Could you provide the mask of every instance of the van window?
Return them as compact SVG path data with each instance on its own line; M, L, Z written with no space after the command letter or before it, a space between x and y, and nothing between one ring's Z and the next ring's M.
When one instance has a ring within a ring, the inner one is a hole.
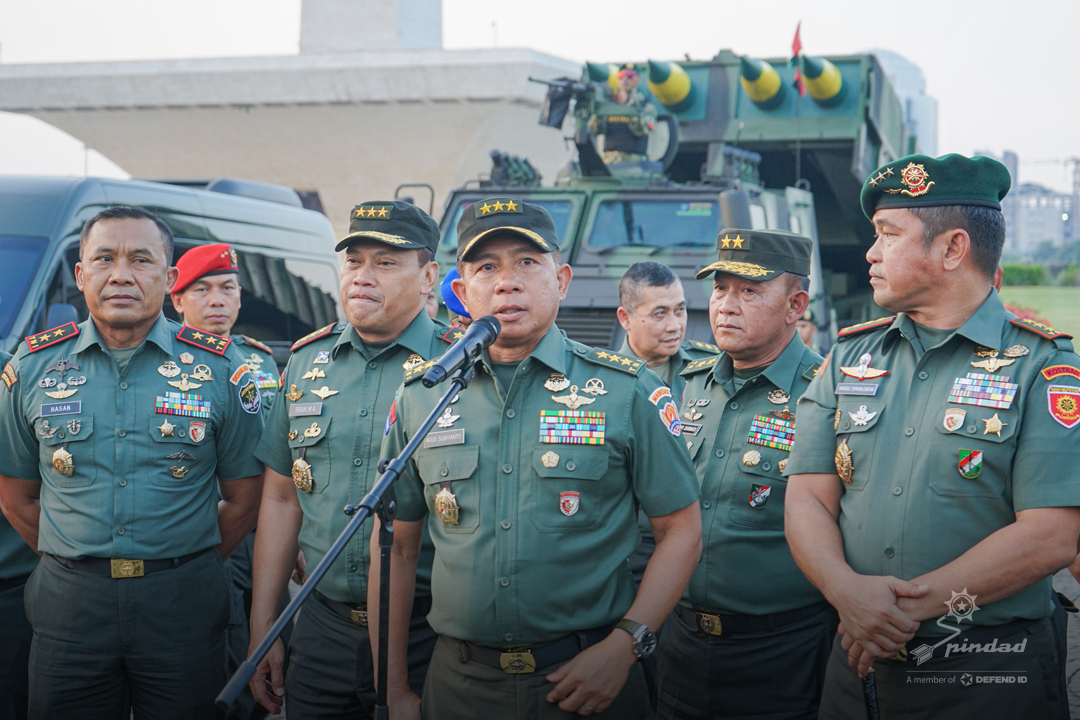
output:
M556 231L556 236L561 247L566 248L566 235L571 217L573 213L573 203L569 200L554 200L527 198L527 203L543 207L551 215ZM464 210L472 206L473 202L463 201L455 208L449 229L442 243L443 247L452 249L457 247L457 225ZM480 202L478 198L475 202Z
M0 268L4 268L5 272L0 272L0 337L6 337L11 330L11 326L23 303L24 298L37 270L43 255L48 246L48 238L37 237L0 235Z
M593 250L625 246L670 247L710 247L714 245L719 227L719 209L717 201L653 200L629 200L614 199L601 202L597 209L588 244Z

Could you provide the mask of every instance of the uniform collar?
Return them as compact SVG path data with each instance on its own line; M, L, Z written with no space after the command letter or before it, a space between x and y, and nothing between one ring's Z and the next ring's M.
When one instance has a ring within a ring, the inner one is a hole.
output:
M529 357L545 365L553 371L565 375L567 365L566 354L570 347L571 341L564 336L557 326L553 324L534 349ZM484 349L482 357L484 365L490 370L492 362L488 350Z
M680 345L677 353L669 358L664 364L676 358L680 361L678 367L683 367L685 362L692 361L694 358L688 351L689 342L684 340ZM625 336L622 345L618 351L621 354L631 357L638 357L629 345L628 336Z
M952 335L962 335L976 344L999 350L1002 343L1002 329L1008 313L996 289L992 288L988 297L976 310ZM904 313L899 313L887 331L888 335L901 334L907 337L913 336L916 330L914 321Z
M806 347L799 334L795 332L792 339L778 357L759 374L768 380L777 388L789 393L793 387ZM725 385L733 379L734 371L733 362L727 354L723 353L714 367L713 371L710 375L710 379Z
M162 313L156 320L145 342L152 342L169 355L174 355L174 338L167 319ZM97 331L96 326L92 318L88 318L85 322L80 325L80 333L72 352L73 356L96 344L105 352L109 354L109 349Z
M428 315L425 308L421 308L417 315L403 333L394 340L387 346L386 351L392 350L395 346L400 345L413 352L425 357L430 353L431 341L436 329L435 324ZM350 324L346 324L346 329L339 336L331 352L336 356L339 346L350 344L358 352L365 356L365 345L354 327Z

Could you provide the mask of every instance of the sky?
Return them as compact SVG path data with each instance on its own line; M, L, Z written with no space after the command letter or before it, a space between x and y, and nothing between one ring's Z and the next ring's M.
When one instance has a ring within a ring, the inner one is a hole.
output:
M576 60L706 59L725 47L739 54L765 57L788 55L796 24L802 22L801 40L806 54L839 55L883 48L899 53L923 68L929 94L939 100L938 153L1012 150L1020 154L1020 182L1038 182L1064 192L1071 188L1072 166L1064 160L1080 156L1080 93L1071 89L1080 79L1080 46L1075 36L1080 20L1078 0L938 0L934 2L868 2L864 0L755 0L669 0L663 3L630 0L443 0L443 35L445 48L525 47ZM296 54L299 45L300 0L0 0L0 64ZM0 174L124 175L123 170L77 140L34 119L0 113Z

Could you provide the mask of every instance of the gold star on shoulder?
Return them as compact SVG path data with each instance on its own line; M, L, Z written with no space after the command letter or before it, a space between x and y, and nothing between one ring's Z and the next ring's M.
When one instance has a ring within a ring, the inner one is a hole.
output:
M509 211L517 211L517 204L512 201L508 201L506 204L506 209Z
M480 207L481 213L483 215L489 214L492 210L492 206L486 203Z
M192 338L196 340L202 339L206 336L199 332L195 332L192 336Z
M604 351L599 351L597 354L597 358L600 359L607 359L611 358L611 355Z
M998 437L1001 437L1001 430L1009 424L1002 422L997 412L991 418L981 420L985 423L984 435L994 434Z

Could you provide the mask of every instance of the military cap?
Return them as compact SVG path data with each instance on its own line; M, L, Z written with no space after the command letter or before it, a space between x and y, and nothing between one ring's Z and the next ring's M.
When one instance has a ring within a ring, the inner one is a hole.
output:
M809 276L813 243L809 237L781 230L724 229L719 233L717 242L718 260L702 269L695 275L700 280L717 272L728 272L750 280L767 281L787 272L803 276Z
M230 245L221 243L198 246L186 252L177 262L178 278L171 291L175 293L180 293L190 285L201 278L207 276L239 272L237 253Z
M548 212L544 208L513 198L490 198L476 203L464 209L457 227L458 236L457 259L462 261L480 240L497 235L510 235L522 238L532 243L543 252L552 252L558 248L555 226Z
M429 215L411 203L396 200L366 202L354 207L350 219L349 233L337 244L335 251L341 251L358 240L369 239L403 249L428 249L435 253L440 237L439 226Z
M864 182L860 199L863 212L869 219L880 209L964 205L989 207L1001 211L1001 202L1011 187L1011 177L1007 167L990 157L978 156L970 158L955 153L936 158L920 155L913 155L898 159L879 168Z

